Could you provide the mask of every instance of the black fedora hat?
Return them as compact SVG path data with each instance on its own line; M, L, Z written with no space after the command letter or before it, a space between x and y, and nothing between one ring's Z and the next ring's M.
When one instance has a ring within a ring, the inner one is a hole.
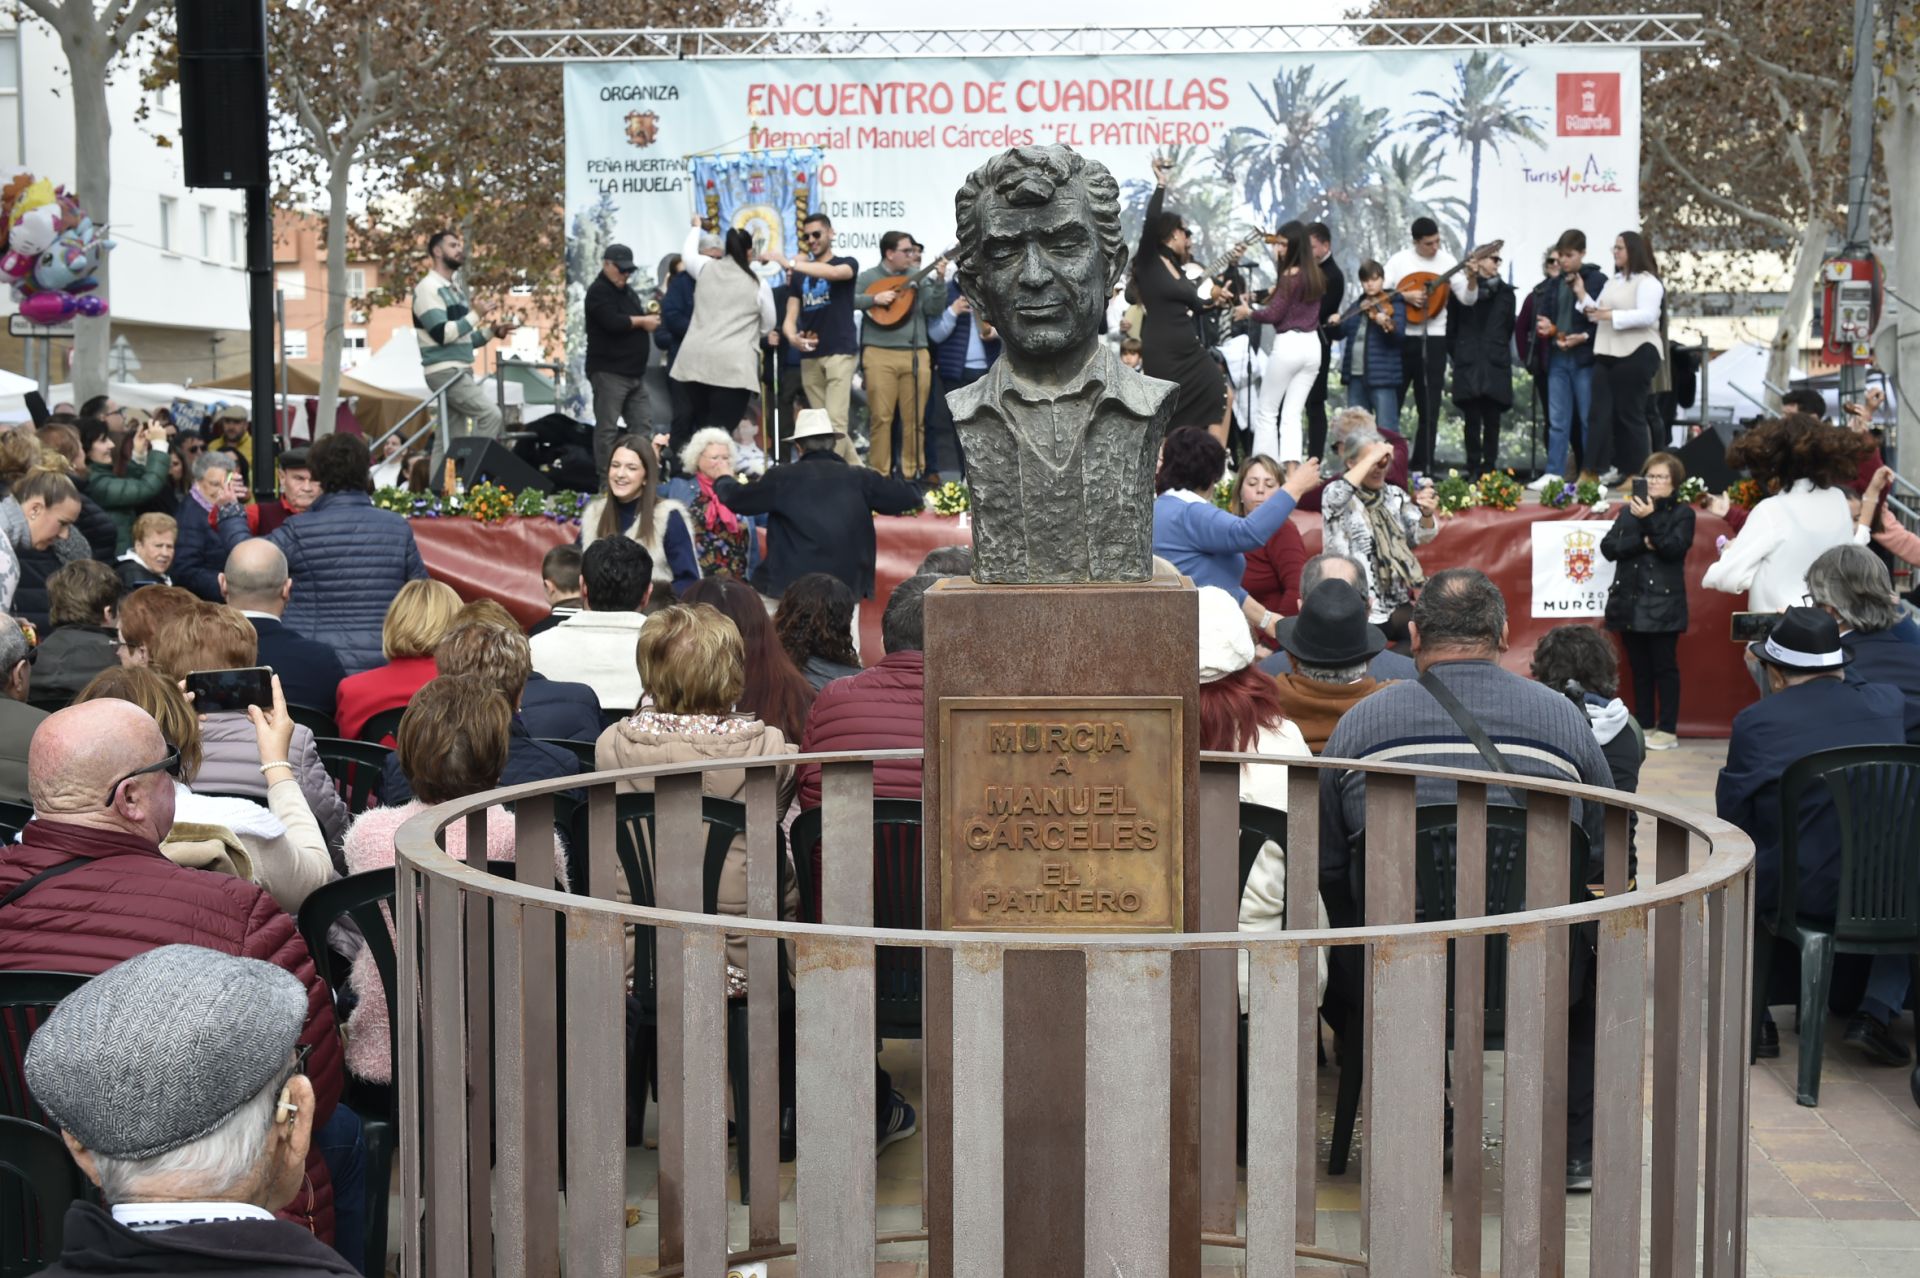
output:
M1853 652L1841 643L1837 623L1833 617L1821 609L1808 606L1795 606L1785 610L1766 638L1749 644L1749 651L1757 660L1792 671L1811 672L1839 669L1853 660Z
M1322 667L1348 666L1369 660L1387 646L1384 633L1368 621L1368 603L1353 586L1341 579L1323 580L1303 602L1299 615L1278 621L1274 634L1279 646L1301 662Z

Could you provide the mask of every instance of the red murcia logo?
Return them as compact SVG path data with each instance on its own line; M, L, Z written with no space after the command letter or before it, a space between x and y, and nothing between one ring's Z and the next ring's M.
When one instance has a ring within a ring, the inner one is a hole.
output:
M659 118L656 112L649 111L641 112L637 111L628 113L625 117L627 139L632 146L642 148L652 145L657 140L659 129Z
M1621 136L1621 78L1619 72L1569 73L1557 73L1556 133L1559 137Z
M1564 557L1563 564L1567 580L1577 585L1584 585L1594 578L1596 539L1590 532L1577 531L1566 535L1563 544Z

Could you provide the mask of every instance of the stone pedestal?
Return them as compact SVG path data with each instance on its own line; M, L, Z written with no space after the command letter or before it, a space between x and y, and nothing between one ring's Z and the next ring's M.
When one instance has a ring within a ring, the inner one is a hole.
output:
M1197 927L1198 807L1197 596L1190 584L1172 575L1127 585L1004 586L945 579L925 599L927 753L924 786L925 917L928 928L1005 932L1178 931ZM1079 954L1010 954L1004 970L1005 1273L1011 1278L1053 1278L1084 1273L1086 972ZM951 967L930 953L926 973L928 1221L934 1273L951 1273L950 1104ZM1197 977L1176 969L1172 1027L1171 1238L1198 1242ZM1175 1243L1172 1273L1192 1273L1199 1250Z

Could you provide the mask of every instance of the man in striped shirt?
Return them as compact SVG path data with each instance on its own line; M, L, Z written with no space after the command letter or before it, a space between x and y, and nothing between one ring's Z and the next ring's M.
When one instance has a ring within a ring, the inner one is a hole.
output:
M474 380L471 371L477 347L512 333L515 323L482 324L465 289L455 279L465 264L464 242L458 231L441 230L429 238L427 250L432 267L412 290L412 316L419 338L423 370L429 388L437 393L445 385L448 418L453 436L472 434L498 438L504 423L499 409Z

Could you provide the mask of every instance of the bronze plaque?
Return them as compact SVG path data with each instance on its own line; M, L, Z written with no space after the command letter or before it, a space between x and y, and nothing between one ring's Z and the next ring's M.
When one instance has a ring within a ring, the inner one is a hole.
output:
M1183 701L1178 697L949 697L939 701L942 930L1176 932L1182 921Z

